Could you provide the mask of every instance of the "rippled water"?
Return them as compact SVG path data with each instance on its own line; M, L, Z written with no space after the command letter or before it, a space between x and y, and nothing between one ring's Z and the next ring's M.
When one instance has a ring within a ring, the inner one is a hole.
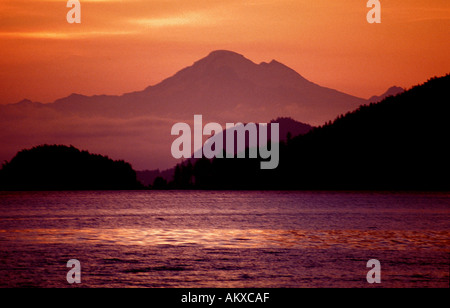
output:
M441 193L302 192L201 192L197 191L155 192L144 191L106 192L48 192L0 193L0 286L59 287L71 286L66 281L68 259L78 259L81 263L82 282L79 287L340 287L374 287L366 282L368 259L378 259L381 263L382 287L449 287L450 225L450 194Z

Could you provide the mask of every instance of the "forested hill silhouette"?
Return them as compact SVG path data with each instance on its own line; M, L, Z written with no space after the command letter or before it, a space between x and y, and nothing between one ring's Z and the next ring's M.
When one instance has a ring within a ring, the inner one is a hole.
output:
M448 177L450 173L449 162L450 153L448 147L449 131L450 74L443 77L431 79L427 82L395 96L391 96L378 103L363 106L305 134L280 143L280 162L278 168L273 170L260 170L259 160L253 159L203 159L192 165L190 162L176 166L174 181L167 186L173 188L218 189L291 189L295 190L310 189L343 190L450 190L450 182Z
M86 151L81 151L72 146L69 147L61 145L43 145L26 150L21 151L9 162L5 163L0 171L0 190L124 190L137 189L141 188L141 184L136 180L136 172L132 169L131 165L123 161L116 161L104 156L90 153Z

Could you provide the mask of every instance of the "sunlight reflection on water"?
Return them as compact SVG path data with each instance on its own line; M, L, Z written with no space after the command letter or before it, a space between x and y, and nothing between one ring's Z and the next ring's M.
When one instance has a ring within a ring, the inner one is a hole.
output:
M450 232L426 230L416 231L395 231L389 230L373 231L351 230L282 230L260 229L239 230L235 229L141 229L122 228L105 230L91 229L40 229L16 230L9 232L0 229L0 237L5 240L52 244L61 243L77 244L90 243L125 245L143 245L147 246L166 245L199 245L209 248L283 248L324 249L335 247L375 250L401 250L428 249L434 251L445 251L450 252Z

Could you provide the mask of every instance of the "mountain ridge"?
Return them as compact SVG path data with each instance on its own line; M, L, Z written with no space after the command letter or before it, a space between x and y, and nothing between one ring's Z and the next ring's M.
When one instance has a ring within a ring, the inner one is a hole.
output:
M374 103L382 101L384 99L389 96L394 96L404 92L405 90L406 89L396 86L392 86L382 94L378 96L376 95L373 96L368 99L369 104L370 103Z
M257 64L240 54L230 51L218 50L212 52L207 56L182 69L171 76L154 85L150 85L142 90L125 93L118 95L108 95L102 94L89 96L76 93L57 99L45 106L61 112L76 113L82 115L104 114L119 117L134 116L138 114L158 112L168 116L176 116L183 112L192 114L192 110L200 111L205 110L207 114L215 115L213 111L208 108L208 101L223 108L230 107L247 118L239 120L249 122L276 117L291 116L303 123L320 124L341 113L352 109L366 102L366 100L332 89L318 85L308 80L294 70L274 59L268 63L264 62ZM186 107L177 108L177 112L173 112L172 106L178 104ZM257 109L252 111L241 106L251 106ZM252 116L259 117L253 120Z

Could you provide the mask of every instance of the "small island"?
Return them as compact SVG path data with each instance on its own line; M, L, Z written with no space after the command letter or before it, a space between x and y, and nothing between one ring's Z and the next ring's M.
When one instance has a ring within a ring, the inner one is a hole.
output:
M41 145L36 147L18 152L14 158L9 162L5 162L0 171L0 190L15 191L48 191L75 190L130 190L141 189L142 185L136 178L136 173L130 164L121 160L115 161L106 156L96 154L92 154L86 151L81 151L73 146L55 145Z

